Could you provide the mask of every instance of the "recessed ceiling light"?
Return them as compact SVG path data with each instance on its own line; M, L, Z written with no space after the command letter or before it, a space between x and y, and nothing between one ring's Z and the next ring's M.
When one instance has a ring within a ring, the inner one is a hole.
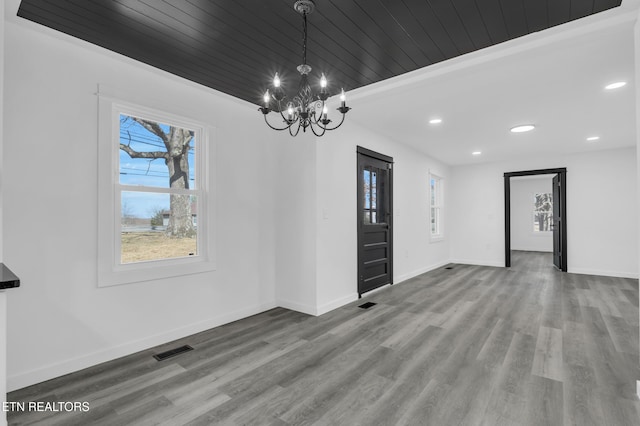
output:
M622 81L618 82L616 82L609 84L606 87L605 85L605 89L610 90L620 88L626 85L626 82Z
M531 124L526 124L528 125L522 125L516 126L510 129L510 131L514 133L518 133L527 132L532 130L536 127L535 126Z
M585 139L588 141L595 141L600 139L600 137L598 136L592 136Z
M475 151L471 153L473 154L471 155L477 156L482 154L482 152L480 151Z
M442 119L438 118L434 118L429 121L430 124L440 124L442 121Z

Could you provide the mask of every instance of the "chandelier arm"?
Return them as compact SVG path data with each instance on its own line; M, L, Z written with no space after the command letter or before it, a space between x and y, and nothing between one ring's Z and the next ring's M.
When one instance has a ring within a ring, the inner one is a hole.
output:
M291 121L287 119L284 115L281 109L279 112L279 113L281 116L284 122L288 123ZM292 123L288 125L290 126L288 127L290 127ZM279 107L280 109L280 106Z
M331 128L324 126L319 125L326 130L327 130L331 131L336 129L340 127L343 123L344 122L346 113L343 113L342 116L342 118L339 124L332 128Z
M291 129L292 126L290 124L289 128L289 132L292 137L295 137L299 133L301 125L301 120L297 120L298 122L298 126L294 134Z
M317 100L313 102L314 106L314 111L317 111L317 107L314 105L317 105L318 102L321 102L320 114L314 114L314 117L312 121L319 126L321 126L320 123L320 121L322 117L325 104L325 103L326 102Z
M279 131L283 131L289 129L290 129L292 123L285 127L281 128L274 127L268 120L267 118L267 114L264 114L264 118L265 122L271 129Z
M317 125L321 130L322 128L322 132L318 133L316 132L315 127L311 122L309 127L310 127L312 131L315 136L320 137L324 135L327 129L326 128L321 126L322 125Z

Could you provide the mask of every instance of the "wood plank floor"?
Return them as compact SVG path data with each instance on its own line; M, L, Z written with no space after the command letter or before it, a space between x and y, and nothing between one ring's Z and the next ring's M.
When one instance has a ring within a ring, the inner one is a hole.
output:
M550 254L514 252L511 269L461 265L435 270L316 318L279 308L158 347L8 394L8 401L88 401L91 409L85 413L9 412L9 425L210 425L214 424L281 425L640 425L640 404L634 389L640 375L638 346L638 280L559 273L552 268ZM151 355L184 344L192 345L195 350L158 363ZM378 303L366 311L357 306L366 301Z

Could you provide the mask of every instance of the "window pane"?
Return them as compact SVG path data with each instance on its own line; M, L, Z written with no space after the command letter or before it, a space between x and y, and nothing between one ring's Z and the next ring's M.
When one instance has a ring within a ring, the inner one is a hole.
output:
M364 175L364 198L365 196L364 205L365 209L370 209L371 203L370 177L370 172L369 170L365 170L363 171Z
M432 206L436 204L436 183L435 179L431 178L430 181L430 202Z
M120 183L126 185L137 185L168 188L186 188L195 189L195 131L123 114L119 115L120 131L119 142L120 146L119 157L119 167ZM167 155L167 145L171 148L172 152L176 151L182 154L173 157L176 161L164 162Z
M375 172L371 172L371 203L372 209L377 209L377 173ZM375 222L375 219L373 219L372 222Z
M121 196L121 264L175 258L197 255L197 240L196 236L197 224L197 197L188 195L164 194L146 192L122 191Z
M432 234L436 234L437 233L436 220L436 210L435 208L431 208L431 232Z

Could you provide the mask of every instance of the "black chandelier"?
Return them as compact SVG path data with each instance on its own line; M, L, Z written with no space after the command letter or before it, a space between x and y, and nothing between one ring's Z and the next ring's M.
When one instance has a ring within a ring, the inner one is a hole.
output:
M288 102L286 94L281 85L281 80L276 72L271 90L267 90L264 95L264 106L258 109L263 113L266 124L271 128L279 131L288 130L291 136L296 136L302 127L304 133L309 127L316 137L323 136L327 130L334 130L341 126L345 119L345 115L351 108L347 107L343 88L340 96L341 106L337 109L342 115L340 122L332 128L328 125L333 121L328 118L328 109L324 102L329 98L327 86L327 80L323 72L320 79L320 90L318 94L314 94L308 81L308 75L312 69L306 62L307 38L307 15L313 12L315 5L312 0L298 0L294 5L294 9L303 16L303 63L296 68L301 76L297 94ZM272 111L280 115L283 121L283 127L278 127L271 124L266 116ZM271 107L273 99L275 106Z

